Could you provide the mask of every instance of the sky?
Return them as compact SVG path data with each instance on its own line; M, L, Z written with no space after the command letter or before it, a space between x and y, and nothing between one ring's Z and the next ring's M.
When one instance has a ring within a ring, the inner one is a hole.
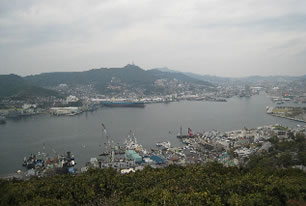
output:
M180 71L229 77L237 77L253 75L306 75L306 0L166 0L28 0L0 0L0 74L14 73L22 76L46 72L63 71L83 71L95 68L101 68L122 67L132 62L144 69L148 69L164 67Z

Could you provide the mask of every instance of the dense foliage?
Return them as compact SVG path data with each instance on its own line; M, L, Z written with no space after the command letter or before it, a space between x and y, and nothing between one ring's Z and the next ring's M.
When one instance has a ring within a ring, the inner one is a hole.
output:
M31 98L31 97L52 96L57 96L58 94L57 92L43 88L36 86L33 85L28 82L21 77L16 75L10 74L12 75L0 75L0 98L7 97L16 97L21 98L26 97Z
M107 92L106 87L115 77L118 80L123 84L132 88L141 88L150 91L156 89L152 86L157 79L171 79L175 78L179 80L202 85L211 86L213 85L208 82L198 80L179 73L166 73L156 70L151 70L147 71L140 68L134 65L128 65L122 68L108 68L95 69L87 71L81 72L59 72L47 73L25 77L25 79L34 84L45 87L49 87L56 86L62 83L70 85L93 85L98 91L103 92Z
M268 152L262 155L257 155L252 157L249 161L247 165L250 168L261 167L274 169L272 168L287 168L292 166L301 165L306 165L306 139L304 133L299 133L295 135L293 133L289 133L289 140L282 140L276 137L276 136L270 139L273 146L270 148ZM285 129L287 128L282 128Z
M1 205L114 205L287 205L300 205L305 204L306 198L306 174L300 170L294 169L282 169L272 170L261 168L251 169L233 167L227 168L215 163L210 163L205 166L197 165L192 165L185 167L177 166L173 165L162 169L154 169L147 167L142 171L125 175L121 175L112 169L96 170L91 170L84 174L73 176L59 176L37 179L33 179L29 181L1 181L0 186L0 200Z

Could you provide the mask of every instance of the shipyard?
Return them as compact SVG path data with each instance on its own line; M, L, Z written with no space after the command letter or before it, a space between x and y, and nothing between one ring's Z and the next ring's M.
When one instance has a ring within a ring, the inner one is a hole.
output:
M77 168L77 161L70 151L65 155L60 155L53 149L53 156L43 151L36 154L32 153L28 157L24 157L22 165L25 169L12 174L2 176L1 178L8 179L14 178L27 180L33 177L44 177L65 174L75 175L86 172L90 169L95 169L112 168L123 174L142 170L147 166L154 168L162 168L173 164L177 165L186 166L190 164L199 164L204 165L210 162L217 162L227 167L232 167L236 166L240 167L245 165L253 155L259 155L267 153L272 146L271 139L276 137L281 141L292 141L292 138L298 134L302 134L306 135L306 126L302 127L298 124L296 128L289 128L278 124L274 125L268 125L255 128L245 128L238 130L224 132L215 130L194 133L191 128L186 128L186 132L181 126L177 137L184 145L180 147L172 147L170 141L158 142L148 150L138 143L135 134L130 130L122 144L114 142L107 130L106 126L102 122L101 126L102 130L102 137L105 141L103 151L95 157L91 157L85 165L81 165ZM305 167L301 165L296 165L296 167L306 171ZM45 150L45 144L42 149Z
M259 205L306 206L306 0L240 1L215 0L203 1L87 1L81 0L29 1L1 0L0 5L0 138L0 205L25 206L62 205L100 206L135 205L209 205L222 206Z
M306 123L306 107L301 107L283 106L271 107L267 106L266 111L267 109L267 114L270 114L274 116L288 119L292 120Z
M32 206L53 205L110 206L125 205L213 205L217 206L264 205L297 206L306 205L306 17L306 0L241 1L214 0L204 1L90 1L78 0L31 1L0 0L0 166L0 205Z
M134 172L138 170L142 170L145 166L149 166L155 168L167 167L168 165L175 164L185 166L189 164L200 164L204 165L209 162L218 162L226 166L244 166L252 155L259 155L269 151L269 149L272 145L270 140L276 136L282 141L292 141L291 138L298 133L306 134L306 127L287 128L277 124L278 125L269 125L251 129L246 128L239 130L224 132L214 130L201 133L195 133L188 127L186 134L182 134L182 127L177 137L183 142L185 146L179 147L173 147L169 141L161 142L157 142L155 147L147 151L142 145L138 143L136 138L132 131L129 132L123 145L114 144L108 136L106 138L108 142L105 147L106 152L100 155L100 157L90 159L86 166L81 168L81 172L85 172L90 168L104 168L111 167L117 170L123 174L130 172ZM108 135L104 124L104 134Z
M304 125L302 121L304 117L303 95L299 92L288 94L288 88L263 87L247 86L213 88L218 92L198 91L186 91L169 94L149 95L124 94L120 95L99 95L92 92L83 97L78 93L73 93L61 99L41 99L53 102L45 107L41 107L41 103L24 101L14 101L2 100L2 106L6 109L0 109L0 122L5 130L9 130L11 134L15 133L14 138L19 138L20 134L11 129L10 125L20 127L28 139L26 144L31 143L31 150L20 154L24 149L18 150L18 158L21 159L25 156L31 157L31 152L36 157L43 158L43 166L38 165L29 170L25 167L19 167L18 159L13 156L7 157L14 160L9 162L13 169L3 169L2 175L5 176L27 178L31 176L43 176L53 174L82 173L91 168L105 168L112 167L123 173L130 171L142 170L146 166L157 168L165 167L172 164L182 165L195 164L206 164L212 161L216 161L228 166L237 166L245 164L249 157L259 153L259 146L269 146L269 139L262 139L262 135L270 137L275 133L275 128L258 130L258 126L265 124L280 124L290 128L295 128L299 120L299 129L303 129ZM75 156L75 161L79 163L68 171L66 164L60 161L64 155L53 154L46 157L44 151L36 148L42 148L41 143L51 146L63 154L70 150ZM108 135L99 132L97 121L102 121L110 131ZM28 122L24 125L40 125L41 129L35 126L36 130L30 130L26 127L22 129L23 122ZM69 88L66 84L58 87L65 91ZM161 81L158 85L168 87L167 82ZM247 126L239 132L234 132L242 125ZM46 162L48 158L54 163L52 167ZM278 100L287 101L280 107ZM252 122L248 124L247 116L252 117ZM4 106L13 102L14 107ZM242 119L243 117L247 124L241 123ZM221 132L225 130L233 132ZM87 141L87 137L93 138ZM82 91L82 95L87 93ZM266 134L269 130L271 134ZM199 122L203 122L202 126Z

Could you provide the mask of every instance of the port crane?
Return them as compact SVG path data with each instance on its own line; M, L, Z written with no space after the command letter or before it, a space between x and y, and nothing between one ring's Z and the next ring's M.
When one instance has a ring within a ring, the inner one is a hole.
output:
M101 154L99 155L102 156L108 156L110 157L110 161L113 162L114 160L115 151L113 149L112 145L112 141L111 141L109 136L107 132L107 130L104 124L103 123L101 124L102 128L102 139L104 135L105 139L106 137L106 142L104 143L105 147L105 151Z

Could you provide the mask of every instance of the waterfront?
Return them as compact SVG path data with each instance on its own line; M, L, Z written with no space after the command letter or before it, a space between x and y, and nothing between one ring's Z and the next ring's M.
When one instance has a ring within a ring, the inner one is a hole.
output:
M96 111L84 113L76 116L63 116L59 117L46 115L40 115L12 120L8 120L6 125L0 125L0 156L2 160L0 163L0 174L5 174L15 172L23 167L21 165L24 156L43 150L44 144L46 152L63 154L67 151L71 151L75 156L79 167L84 166L85 162L101 153L103 149L103 143L101 123L104 123L107 128L109 136L116 142L123 142L131 129L134 132L138 142L146 148L154 147L156 142L165 141L169 140L173 146L178 146L182 144L176 137L179 131L180 126L182 125L186 134L188 127L192 128L194 132L201 132L216 129L220 131L227 131L239 129L245 127L252 128L260 126L278 123L292 127L301 123L268 115L265 110L266 106L274 105L272 101L262 94L246 98L241 98L235 97L228 99L228 102L215 102L187 101L175 102L167 104L150 104L143 108L102 108Z

